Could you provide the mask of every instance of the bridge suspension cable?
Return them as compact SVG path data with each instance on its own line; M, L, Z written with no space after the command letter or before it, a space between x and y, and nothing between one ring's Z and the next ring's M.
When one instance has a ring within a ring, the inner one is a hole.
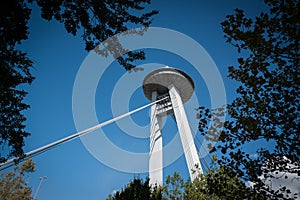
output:
M24 160L28 158L30 158L45 152L62 144L87 134L100 128L107 125L117 121L132 114L144 109L150 106L166 99L168 97L166 97L155 101L131 111L116 117L101 123L89 128L66 137L51 143L36 149L24 154L22 157L17 157L0 164L0 171L1 171L14 165L19 162Z

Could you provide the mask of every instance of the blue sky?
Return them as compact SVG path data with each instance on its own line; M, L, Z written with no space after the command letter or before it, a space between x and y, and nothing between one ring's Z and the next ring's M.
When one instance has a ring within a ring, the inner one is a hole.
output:
M26 139L25 153L32 150L77 132L73 116L72 103L74 84L78 71L89 54L84 48L84 44L80 37L74 37L66 32L62 25L54 21L48 22L40 18L40 12L34 8L30 22L30 39L24 42L22 48L27 51L35 63L32 72L36 78L31 86L26 87L29 93L25 100L32 107L25 112L27 129L32 135ZM93 156L79 138L58 147L33 158L38 170L28 178L34 194L39 183L39 177L46 176L37 195L37 199L48 200L72 199L76 200L85 199L105 199L110 193L123 187L136 176L145 177L148 173L134 172L124 172L108 166L101 162ZM235 83L227 78L227 66L236 64L237 53L235 49L225 42L220 24L227 14L233 13L234 8L238 7L244 9L247 15L254 16L265 7L261 1L246 0L242 1L235 0L231 1L214 0L210 1L177 1L154 1L147 9L159 9L159 14L155 16L152 26L166 28L185 34L200 44L210 56L218 68L224 82L228 103L235 97ZM120 106L120 110L114 114L122 114L122 108L131 110L150 102L144 96L141 88L136 88L129 99L123 99L121 94L113 97L113 91L121 77L125 75L131 79L142 79L147 70L128 74L124 69L114 61L102 75L97 87L95 97L95 109L99 123L114 117L111 107L113 98L118 100L114 106ZM137 63L145 67L154 68L165 65L182 69L191 75L195 83L196 99L200 105L210 106L210 99L208 90L203 79L195 70L192 65L185 60L172 53L153 49L146 49L147 60ZM140 136L134 137L123 132L117 124L112 124L102 128L105 134L115 145L130 152L143 153L148 152L149 144L146 132L141 131ZM175 171L180 172L186 179L188 175L184 157L180 156L178 160L167 166L164 170L164 175L171 174ZM139 126L149 125L149 108L137 113L130 118ZM164 142L166 145L175 136L176 128L171 119L166 119ZM99 142L99 150L113 160L119 160L108 150L102 149ZM122 81L123 93L133 86ZM189 112L188 116L191 121L195 121L195 113ZM118 168L130 164L123 160ZM88 98L83 108L92 104ZM101 63L94 62L95 66L102 67ZM190 108L195 108L199 105L191 104ZM155 65L148 66L149 63L160 63ZM97 140L92 144L97 146ZM169 38L160 38L164 41ZM196 129L195 122L192 126Z

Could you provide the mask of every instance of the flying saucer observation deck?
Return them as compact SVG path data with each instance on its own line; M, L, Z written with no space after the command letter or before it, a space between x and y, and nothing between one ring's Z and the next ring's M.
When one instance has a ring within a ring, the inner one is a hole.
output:
M144 78L143 85L143 90L146 97L147 98L151 101L153 101L152 96L152 92L156 91L159 97L163 95L168 94L169 88L172 85L177 89L179 93L183 103L187 102L191 97L193 93L194 89L194 83L190 76L181 70L169 67L164 67L155 70L151 72Z

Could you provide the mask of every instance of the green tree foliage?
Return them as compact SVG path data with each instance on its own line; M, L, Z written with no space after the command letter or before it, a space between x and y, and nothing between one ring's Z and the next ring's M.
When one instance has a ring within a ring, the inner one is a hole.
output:
M217 200L230 199L234 200L247 199L249 200L266 199L266 196L262 194L258 194L245 184L235 173L225 166L217 167L216 161L217 161L216 157L213 157L213 164L210 170L206 170L206 174L200 174L192 181L189 179L185 180L181 177L179 173L175 172L172 176L167 176L166 180L166 184L162 188L162 199L167 200L171 199L174 200Z
M184 180L180 175L180 174L176 172L172 175L174 176L170 176L170 175L166 177L166 184L163 188L163 197L164 199L181 200L184 195L184 190L185 184Z
M208 128L206 122L215 111L201 108L199 112L199 129L204 135L207 131L210 135L206 138L215 143L218 138L220 143L214 150L219 150L224 154L219 164L228 166L231 170L244 180L256 183L254 187L257 192L268 194L270 199L288 198L281 193L272 190L260 180L261 174L265 178L277 170L289 173L300 174L299 146L300 120L300 68L299 64L300 58L299 48L300 30L300 2L296 0L286 0L282 1L264 0L269 9L253 19L246 17L244 11L240 9L236 9L234 14L227 16L226 20L221 23L227 42L233 45L241 55L236 66L229 66L229 77L240 84L236 91L238 95L236 99L225 108L221 108L219 113L223 114L227 111L230 117L224 124L224 128L220 135L216 135L212 128ZM257 149L257 157L253 157L246 152L244 146L257 141L262 141L269 144ZM273 145L272 149L267 147Z
M210 197L204 199L219 199L217 200L228 199L238 200L242 199L255 200L259 199L262 200L267 199L266 195L262 193L259 193L246 185L246 183L242 181L242 179L236 175L236 173L226 166L222 166L211 170L210 169L204 177L204 182L206 185L206 189L204 186L204 190L203 194L205 194ZM192 185L196 185L196 189L201 185L201 181L199 185L199 179L192 183Z
M35 164L31 161L33 160L29 159L24 162L21 166L16 166L13 172L9 172L6 174L1 174L0 177L1 177L0 182L0 199L3 200L33 200L32 196L32 192L30 187L28 187L28 183L26 182L25 177L26 173L30 173L35 171Z
M10 0L0 2L0 145L6 145L8 150L2 155L0 155L0 162L2 162L8 157L16 156L18 157L23 155L24 138L30 135L25 129L24 123L26 119L22 112L30 107L23 100L27 93L23 88L26 85L31 84L34 78L30 72L30 70L34 63L28 56L26 52L21 51L17 48L24 40L28 39L29 32L28 21L30 18L31 10L30 5L35 2L41 9L41 18L48 20L55 20L63 24L68 33L75 35L80 34L86 45L86 50L92 50L104 40L118 33L137 27L146 27L150 25L151 21L151 17L157 13L157 11L144 12L146 4L150 4L150 0L73 0L69 1L61 0L50 1L46 0ZM134 52L128 52L121 46L116 38L110 41L106 48L102 47L98 48L98 52L105 56L112 54L126 70L131 70L134 66L133 61L145 58L144 52L140 51ZM142 34L145 29L134 32L127 32L133 34Z
M125 188L120 191L115 192L115 194L108 197L107 200L129 200L127 199L134 200L160 200L161 198L161 192L159 188L155 187L151 188L149 185L149 178L148 178L144 181L140 178L133 178L135 179L128 184L127 184Z
M164 185L158 187L154 186L150 187L148 178L144 183L142 179L136 178L132 181L123 189L108 197L107 200L125 200L129 199L140 200L148 199L155 200L222 200L227 199L238 200L242 199L255 200L267 200L266 195L258 193L250 187L246 186L245 182L226 166L218 167L216 163L217 159L213 157L214 163L211 170L208 170L206 174L200 174L192 181L189 179L185 180L180 174L176 172L171 176L170 175L166 177Z

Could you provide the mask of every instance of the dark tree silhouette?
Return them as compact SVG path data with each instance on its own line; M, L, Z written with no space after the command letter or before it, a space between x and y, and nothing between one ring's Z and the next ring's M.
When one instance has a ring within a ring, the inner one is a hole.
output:
M25 127L23 123L26 119L21 112L30 106L22 102L27 92L19 88L21 84L30 84L34 79L29 71L33 63L27 56L27 54L16 49L16 45L21 43L22 40L26 40L28 37L28 28L27 23L30 17L31 10L21 1L13 1L1 1L0 10L0 90L0 143L1 147L6 142L11 149L8 156L19 155L23 153L22 148L24 144L23 138L29 136L28 132L24 131ZM0 154L2 163L5 157Z
M106 199L109 200L129 200L127 199L134 200L161 200L162 196L161 189L160 189L156 187L151 188L149 184L149 178L148 178L144 181L143 179L139 178L133 178L135 179L131 181L120 191L116 191L115 194L111 195Z
M180 200L184 199L189 200L193 199L200 200L222 200L227 199L238 200L242 199L255 200L259 199L262 200L267 200L266 196L262 194L257 194L253 192L251 188L247 187L245 183L233 172L225 166L222 166L218 168L213 167L204 174L206 175L200 174L191 182L190 179L184 180L180 175L180 174L175 172L172 176L167 176L166 180L166 184L162 188L162 195L164 200L173 199Z
M217 110L199 109L199 131L211 135L207 138L215 142L217 138L220 143L214 150L219 150L224 154L219 164L226 165L246 181L253 182L257 192L268 194L270 199L287 198L281 191L272 191L269 186L262 182L260 176L264 174L264 178L271 176L277 171L300 175L299 144L300 134L300 68L299 64L300 58L299 48L300 30L300 2L296 0L277 1L265 0L269 10L262 13L254 19L246 17L243 10L237 8L234 14L227 16L226 20L221 23L227 42L234 46L242 56L238 60L238 67L229 66L229 77L240 84L236 91L238 95L236 99L226 107ZM220 135L216 135L215 131L217 127L208 128L206 122L214 112L219 114L212 116L224 115L227 109L230 118L224 123L224 129ZM252 156L245 152L244 146L259 140L268 145L257 148L257 157ZM271 145L271 149L266 146Z
M140 200L207 200L222 200L227 199L238 200L242 199L255 200L259 199L264 200L268 198L263 194L257 194L242 181L235 173L225 166L217 167L217 157L212 157L213 163L210 170L207 170L206 175L198 173L198 175L192 182L189 178L185 180L179 173L175 172L172 176L168 175L163 186L149 186L149 178L144 181L138 177L128 183L122 191L118 191L108 197L107 200L125 200L129 199Z
M145 5L150 4L150 0L73 0L69 1L61 0L52 1L44 0L11 0L7 1L1 1L0 6L0 109L0 146L7 146L6 151L0 155L0 162L5 161L8 157L15 156L19 157L23 155L24 138L30 135L25 129L24 123L26 119L22 112L30 107L22 101L27 93L22 87L27 84L31 84L34 79L30 72L30 70L34 63L25 52L18 50L17 45L28 38L29 32L28 22L31 13L30 4L35 3L42 9L41 17L47 20L56 20L64 25L66 30L73 35L80 34L85 42L87 51L92 50L104 40L118 33L126 31L131 28L142 28L134 32L127 32L131 34L142 34L146 27L150 25L151 21L151 17L157 13L157 11L144 12ZM140 51L123 53L121 52L126 52L118 42L118 40L112 40L109 48L97 49L105 56L112 54L126 70L130 70L135 67L133 61L145 58L144 52Z

